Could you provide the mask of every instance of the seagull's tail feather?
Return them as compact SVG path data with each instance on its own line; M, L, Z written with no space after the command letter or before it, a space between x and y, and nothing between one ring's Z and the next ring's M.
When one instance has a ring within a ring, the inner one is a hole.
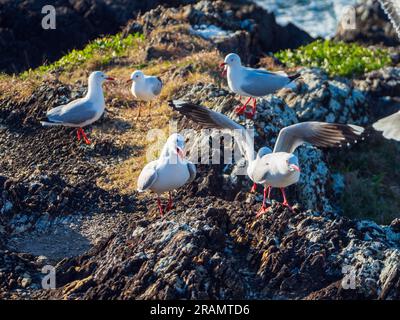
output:
M284 88L293 89L295 89L297 85L296 84L295 80L299 79L301 76L301 74L300 73L296 73L294 74L288 75L288 77L290 81Z
M53 126L58 126L63 125L62 123L54 122L52 122L48 117L44 117L40 119L39 120L42 126L46 127Z

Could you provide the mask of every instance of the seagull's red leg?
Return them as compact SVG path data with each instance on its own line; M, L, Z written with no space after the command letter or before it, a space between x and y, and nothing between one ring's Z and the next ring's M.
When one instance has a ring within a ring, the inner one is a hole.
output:
M169 211L172 209L173 204L171 192L169 192L169 199L166 211L168 212Z
M289 204L286 197L285 190L284 188L280 188L281 191L283 196L284 202L281 204L287 207L292 211L293 211L293 209Z
M255 98L251 98L253 99L252 111L248 113L246 113L246 117L252 119L254 116L256 112L256 100Z
M258 218L262 215L270 208L265 205L267 194L268 191L268 197L269 199L271 187L270 186L268 187L264 187L263 201L262 206L258 212L257 213L256 218Z
M252 193L256 192L257 190L257 184L255 183L253 183L253 185L250 191Z
M77 140L80 141L81 139L81 128L78 128L77 131Z
M250 102L251 98L250 96L247 100L242 106L238 106L235 110L236 113L239 114L243 114L245 111L249 102Z
M163 215L163 211L160 198L158 196L157 201L157 203L161 217L163 217L164 213Z
M81 133L86 144L89 145L91 144L91 141L90 141L82 128L80 128L81 132Z

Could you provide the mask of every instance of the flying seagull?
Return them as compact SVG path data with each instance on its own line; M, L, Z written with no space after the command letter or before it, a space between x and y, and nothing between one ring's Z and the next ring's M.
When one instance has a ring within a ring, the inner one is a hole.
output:
M235 131L234 133L240 132L239 139L236 140L241 151L248 163L247 174L254 184L260 184L264 186L264 196L261 209L257 212L257 217L265 213L268 209L265 204L266 198L270 199L270 194L271 188L280 188L284 200L283 205L292 210L287 200L285 192L285 188L298 182L300 175L300 169L297 156L293 154L297 147L305 143L310 143L319 147L338 147L349 142L353 142L363 133L364 129L355 125L318 122L305 122L292 125L281 129L273 150L267 147L263 147L255 154L253 147L253 141L243 127L226 116L203 106L188 102L175 100L169 102L170 107L206 128L230 129Z
M383 136L387 139L393 139L399 141L400 141L400 111L397 112L389 116L379 120L373 124L373 128L378 131L382 131L383 132Z
M262 69L255 69L242 66L240 57L236 54L230 52L225 58L224 62L220 64L220 68L224 68L224 72L227 72L228 85L231 91L235 93L248 98L244 104L236 108L237 114L242 114L246 111L247 107L251 100L253 101L252 110L251 112L246 114L250 119L256 114L256 98L272 94L285 87L292 88L296 85L292 81L298 78L301 74L287 75L284 71L272 72Z
M142 71L136 69L131 75L128 81L132 82L131 91L132 95L137 99L143 101L152 101L160 95L163 85L162 80L158 77L145 75ZM140 108L139 106L138 117L140 116Z
M82 137L87 145L91 143L84 132L83 127L87 126L97 121L102 115L105 109L105 102L102 87L103 81L110 81L115 80L100 71L95 71L90 74L88 81L88 91L85 97L70 102L70 103L53 108L46 113L46 118L40 123L44 126L61 126L77 128L77 137L79 142Z
M163 209L161 205L160 194L165 192L169 192L169 199L166 211L168 212L172 207L172 200L171 191L179 188L188 183L190 183L195 179L196 173L196 168L194 164L185 159L184 152L185 143L182 135L174 133L168 139L161 152L159 159L150 162L142 169L137 182L138 191L141 192L148 190L155 192L158 196L157 203L161 216L163 216Z

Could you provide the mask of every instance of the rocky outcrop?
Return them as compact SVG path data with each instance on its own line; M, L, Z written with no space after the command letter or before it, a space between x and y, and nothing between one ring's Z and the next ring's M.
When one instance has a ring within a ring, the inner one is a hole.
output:
M38 298L89 299L272 299L296 298L351 299L370 298L399 299L399 250L397 245L400 235L389 227L383 228L371 223L357 223L333 214L322 214L312 211L298 211L294 214L276 204L271 213L258 220L253 219L256 206L238 201L226 201L210 197L205 198L197 197L178 196L178 207L164 219L159 219L155 206L149 210L153 213L144 217L140 214L131 215L129 226L125 226L89 253L78 258L69 259L56 266L60 289L38 293ZM347 275L354 275L354 288L351 281L347 286Z
M43 30L41 22L44 16L41 12L43 6L50 4L44 1L34 0L15 1L11 0L5 0L0 3L0 43L2 58L0 62L0 71L11 73L17 73L30 68L34 68L46 62L58 59L69 50L82 47L89 41L101 35L116 33L127 21L140 12L146 11L160 4L169 5L178 5L193 2L188 0L159 0L143 1L119 0L115 1L105 0L75 0L71 1L65 0L58 0L51 3L56 9L56 30Z
M148 35L153 29L185 23L191 25L193 34L200 36L209 41L224 54L235 52L241 55L242 59L247 62L256 62L260 55L286 48L295 48L310 42L314 39L304 31L291 24L283 27L276 23L274 15L254 4L246 1L217 1L204 0L178 9L172 8L167 10L161 7L151 10L138 19L130 22L123 32L126 34L137 31L143 32ZM167 39L161 38L152 40L152 44L163 43ZM208 32L195 32L200 28L204 29Z
M396 46L400 45L400 41L393 26L388 19L378 0L367 0L359 3L355 8L356 18L355 22L357 26L353 29L349 29L343 28L340 23L334 39L350 42L360 42L366 44L383 44L389 46Z

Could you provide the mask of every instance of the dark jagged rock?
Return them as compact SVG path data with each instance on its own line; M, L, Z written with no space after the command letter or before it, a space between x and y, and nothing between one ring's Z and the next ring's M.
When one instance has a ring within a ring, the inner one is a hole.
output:
M54 61L70 50L84 46L88 41L105 34L115 34L130 19L140 12L146 11L160 4L175 6L181 4L193 2L189 0L152 0L148 1L116 0L75 0L71 1L65 0L58 0L51 3L56 9L56 30L44 30L40 24L44 16L41 12L43 6L48 5L49 1L37 0L26 0L22 1L2 0L0 4L0 42L2 57L0 64L0 71L12 73L17 73L24 70L37 67L47 61Z
M398 299L399 276L395 271L399 263L399 253L389 230L372 225L361 225L342 217L309 211L292 213L275 204L272 211L259 220L253 219L256 207L242 202L229 202L211 197L178 197L177 208L162 220L153 205L145 216L139 213L132 215L131 222L84 256L67 260L58 265L57 269L60 288L54 291L41 292L36 298L91 299L263 299L302 298L335 299L377 298ZM342 269L343 264L354 268L358 283L356 288L345 290L340 283L344 276ZM375 241L379 241L381 252L373 249ZM371 281L375 289L369 292Z
M174 8L166 9L160 6L146 13L137 20L130 21L124 31L124 35L139 30L148 35L154 30L161 27L171 26L181 23L189 23L192 27L192 32L196 35L196 27L208 27L212 26L217 27L225 31L226 35L215 37L213 35L205 37L224 54L232 52L236 52L240 54L244 61L251 62L257 61L260 56L270 52L274 52L286 48L295 48L308 43L314 39L304 31L291 24L284 27L276 23L274 14L269 12L253 3L246 1L215 1L203 0L193 4L185 6L179 9ZM161 37L152 39L153 44L159 43L166 40Z

